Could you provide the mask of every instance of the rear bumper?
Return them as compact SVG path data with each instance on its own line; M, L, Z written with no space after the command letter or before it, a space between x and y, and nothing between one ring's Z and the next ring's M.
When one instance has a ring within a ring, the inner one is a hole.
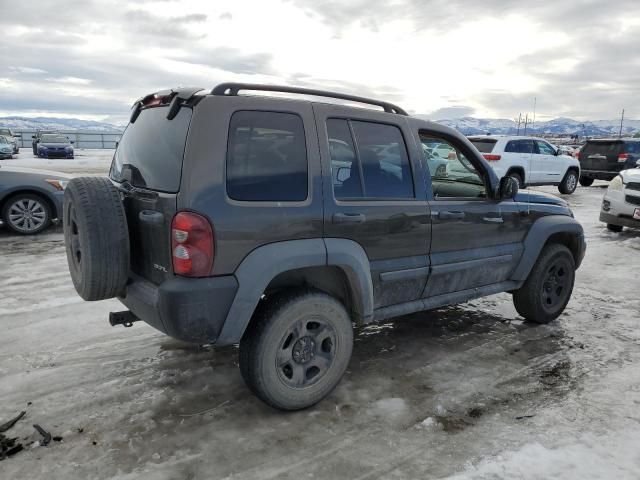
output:
M238 283L234 276L225 276L193 279L176 277L157 285L134 275L130 280L124 295L118 299L140 319L173 338L192 343L215 343L219 335L237 291Z
M619 171L612 171L608 170L604 171L598 170L586 170L582 169L580 175L583 177L609 181L616 177L619 173Z

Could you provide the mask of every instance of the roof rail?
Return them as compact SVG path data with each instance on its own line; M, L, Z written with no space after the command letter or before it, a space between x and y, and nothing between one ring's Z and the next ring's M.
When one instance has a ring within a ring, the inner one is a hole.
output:
M233 96L238 95L239 90L266 91L288 93L334 98L344 100L378 106L383 108L385 112L408 116L408 113L400 107L390 103L373 99L346 94L314 89L263 84L238 83L230 82L217 85L211 92L212 95L223 96Z

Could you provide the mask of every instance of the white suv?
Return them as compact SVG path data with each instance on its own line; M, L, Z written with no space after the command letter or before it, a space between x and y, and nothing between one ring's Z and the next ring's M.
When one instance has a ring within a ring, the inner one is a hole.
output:
M499 178L506 176L511 176L518 180L520 186L539 185L557 185L560 193L570 194L575 191L580 175L580 165L578 160L570 156L564 155L543 139L533 137L515 136L489 136L473 136L468 138L490 163Z
M605 222L608 229L615 232L619 232L625 227L636 228L640 228L640 168L635 168L621 171L617 176L612 179L604 196L600 214L600 221ZM640 167L640 159L637 164Z

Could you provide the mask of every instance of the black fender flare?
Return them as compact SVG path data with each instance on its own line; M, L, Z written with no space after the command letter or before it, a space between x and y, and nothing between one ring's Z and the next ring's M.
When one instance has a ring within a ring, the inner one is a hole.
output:
M530 229L524 242L524 252L518 265L511 276L511 280L520 281L525 281L538 258L543 247L551 236L558 233L566 233L578 238L580 251L578 252L573 252L576 257L576 268L578 268L583 257L586 247L583 228L574 218L563 215L549 215L536 220Z
M373 314L373 290L368 259L361 246L351 240L315 238L311 239L295 240L272 243L257 248L247 255L235 271L234 275L238 281L239 287L215 345L225 345L237 343L241 340L262 295L269 284L277 275L300 268L331 265L339 267L344 271L353 293L354 309L358 315L369 319Z

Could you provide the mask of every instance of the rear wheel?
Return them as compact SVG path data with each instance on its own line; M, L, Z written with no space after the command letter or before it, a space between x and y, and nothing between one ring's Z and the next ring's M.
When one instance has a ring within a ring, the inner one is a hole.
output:
M85 300L100 300L114 297L122 292L128 279L129 261L129 243L128 228L124 210L118 191L107 178L97 177L78 177L70 181L65 191L63 214L64 233L67 259L72 281L79 295Z
M518 182L518 186L520 189L524 188L522 176L517 172L510 172L508 175L513 178Z
M573 170L569 170L558 187L559 192L563 194L572 194L576 190L578 182L578 174Z
M51 210L47 201L39 195L31 194L18 194L5 202L2 213L2 217L5 224L12 230L17 233L25 235L30 235L39 233L47 228L51 222Z
M266 300L256 313L240 344L240 367L243 378L251 390L262 400L273 407L285 410L297 410L312 406L331 392L342 378L351 357L353 338L351 320L343 305L334 298L318 291L303 291L292 294L281 294Z
M594 179L589 177L581 176L579 180L580 185L583 186L587 187L592 185L594 183Z
M613 232L621 232L623 229L623 227L619 225L611 224L607 224L607 229Z
M575 262L572 254L566 246L559 244L551 244L544 247L529 276L522 287L514 292L513 298L515 307L518 313L526 319L530 321L543 324L548 323L557 318L564 310L571 296L575 278Z

